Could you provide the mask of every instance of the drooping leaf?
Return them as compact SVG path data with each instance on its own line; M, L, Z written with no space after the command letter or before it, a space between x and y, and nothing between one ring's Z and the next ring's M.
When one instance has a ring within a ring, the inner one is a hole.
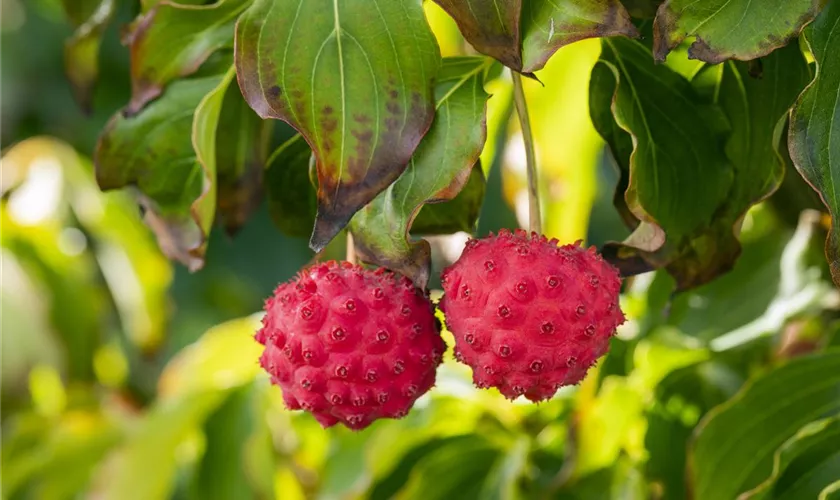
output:
M762 60L763 75L756 77L747 63L737 62L702 69L695 77L693 89L676 73L640 58L643 54L637 45L634 51L620 48L635 42L618 39L604 43L619 49L604 52L602 60L619 62L622 68L652 68L656 73L669 74L672 100L664 100L644 79L633 81L632 70L622 70L631 78L626 83L638 97L635 105L631 100L623 112L620 86L612 112L606 96L610 76L597 67L593 75L591 101L593 122L609 143L622 174L619 190L627 183L624 201L617 198L616 207L629 225L637 218L643 222L625 243L625 248L612 246L607 249L628 268L635 267L634 259L641 259L653 267L665 267L677 279L677 288L682 290L700 285L731 269L741 250L738 238L739 222L749 208L774 192L782 180L784 164L778 150L781 130L787 111L807 79L807 66L796 46L790 46L777 51ZM634 105L642 117L636 120L637 143L633 157L629 153L634 148L620 114L633 110ZM724 149L715 130L729 129ZM688 102L691 108L678 112L669 105L683 106ZM689 202L694 192L713 189ZM670 150L682 141L684 153ZM695 116L692 123L680 121L688 114ZM706 145L702 150L689 151L700 144ZM616 119L610 120L610 110Z
M265 188L270 214L275 225L283 232L294 237L307 237L311 235L317 211L317 197L315 188L310 178L310 163L312 152L309 146L299 133L275 149L268 161L265 176Z
M835 454L840 459L840 415L835 415L806 425L777 449L774 455L772 474L757 487L741 495L740 500L758 500L783 496L790 498L816 498L826 484L807 480L821 467L830 467ZM840 460L834 468L834 477L840 477ZM811 491L802 491L809 486Z
M202 166L191 139L195 127L202 127L202 131L196 130L197 147L203 150L204 161L215 161L214 156L206 150L214 140L218 110L198 115L197 108L208 93L215 89L216 100L220 100L224 93L217 88L222 79L220 74L177 81L168 87L163 95L134 116L126 117L120 112L113 117L100 137L95 154L96 175L99 185L103 190L134 186L139 192L139 199L145 210L145 220L157 235L160 247L168 256L194 269L202 267L207 235L215 207L214 167Z
M437 79L436 89L437 109L435 120L400 178L355 215L350 226L361 259L393 270L412 278L419 287L424 288L430 276L430 246L425 240L411 241L408 233L415 217L425 203L453 199L466 184L477 161L486 137L485 114L485 102L488 96L482 87L487 58L446 58Z
M190 206L190 212L201 231L202 243L200 250L202 259L206 244L207 238L210 232L216 214L218 191L217 176L216 141L218 133L219 119L226 91L235 77L235 72L232 65L217 86L204 96L196 108L192 126L192 146L203 175L201 193Z
M356 0L348 1L308 0L257 0L241 17L236 29L236 63L240 86L248 103L261 117L283 119L299 131L315 152L319 180L317 217L310 244L318 252L347 224L355 213L400 176L434 117L433 83L440 61L438 47L425 20L421 3L414 0Z
M629 212L643 223L617 253L621 260L640 254L658 267L666 265L686 249L691 238L708 228L732 183L732 171L719 139L710 127L696 125L705 122L708 109L688 82L670 68L654 64L647 49L640 43L622 38L604 39L602 57L593 70L591 83L590 110L597 128L611 144L614 156L629 167L629 184L624 196ZM616 124L635 138L634 153L628 159L626 136L605 121L605 109L610 109Z
M654 56L659 61L664 61L668 53L688 36L695 36L696 40L689 49L689 57L715 64L728 59L749 60L764 56L776 49L789 43L818 13L823 0L789 0L782 2L771 0L711 0L700 2L692 0L667 0L659 7L654 23Z
M484 200L486 181L481 163L477 162L471 170L469 178L464 186L452 200L439 203L431 203L423 205L411 226L410 232L417 235L429 235L450 234L461 231L469 233L473 232Z
M64 61L65 71L72 86L74 97L79 105L85 113L90 113L92 109L92 93L99 75L99 51L103 34L114 14L117 0L62 0L66 14L76 29L74 33L65 43L64 52Z
M246 104L237 85L232 82L227 88L220 113L218 130L216 136L216 160L218 191L217 212L220 222L229 234L233 234L241 228L260 203L262 193L263 177L267 159L270 134L274 125L271 120L263 120Z
M834 282L840 287L840 152L840 124L837 119L840 115L840 61L837 55L840 50L840 2L832 1L806 31L806 39L817 62L817 73L814 79L799 97L792 112L788 141L789 150L794 164L799 172L821 197L832 216L832 227L826 242L825 251Z
M464 37L480 52L495 58L514 70L529 73L542 69L550 57L562 46L586 38L620 35L635 36L637 32L624 8L618 0L570 0L558 3L550 0L518 0L510 1L488 0L474 0L467 2L456 0L434 0L455 19Z
M217 49L233 47L234 25L238 17L252 0L223 0L207 5L187 5L169 0L163 0L137 19L132 26L132 30L128 36L131 58L132 97L127 109L128 114L136 114L150 101L159 96L165 87L174 80L195 73L204 61Z
M755 487L772 472L774 451L803 426L817 419L840 413L840 398L836 397L840 389L840 350L834 349L824 353L801 357L765 374L743 389L737 396L708 414L696 429L689 457L691 484L694 498L699 500L729 498Z

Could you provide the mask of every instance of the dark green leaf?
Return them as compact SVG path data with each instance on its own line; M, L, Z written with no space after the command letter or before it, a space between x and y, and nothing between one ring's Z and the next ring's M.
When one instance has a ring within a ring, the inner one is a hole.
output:
M642 19L650 19L654 18L658 7L661 4L663 0L622 0L622 3L632 17Z
M840 49L840 2L833 0L806 31L806 37L818 66L817 74L812 82L800 96L793 110L788 140L791 157L798 171L820 195L832 216L832 227L826 242L826 254L835 284L840 285L840 153L840 125L837 121L840 108L840 58L836 57Z
M268 161L265 176L265 189L272 221L285 233L295 237L307 237L311 234L316 214L317 206L316 191L310 179L309 167L312 151L301 135L297 134L275 150Z
M686 80L668 67L654 64L647 49L640 43L622 38L604 39L602 55L592 72L590 110L600 132L612 132L604 136L611 144L614 156L629 166L629 183L625 196L628 210L643 223L624 244L637 250L623 249L617 253L620 259L627 258L622 253L637 253L654 262L657 267L670 263L676 256L689 250L692 237L703 232L714 218L732 183L732 171L719 140L710 127L697 125L707 121L708 108ZM618 126L635 137L634 154L627 159L627 143L625 135L604 123L605 109L610 109ZM692 283L689 277L679 284L685 287Z
M215 206L215 136L218 111L226 85L220 75L178 81L169 86L162 96L145 108L138 115L127 117L120 112L112 118L99 140L95 155L97 181L103 190L134 186L139 190L141 203L146 211L145 220L155 232L163 252L193 269L202 267L207 235L212 222ZM206 108L208 112L199 114L197 109L208 94L215 89L213 103ZM204 166L197 156L196 151L201 151ZM195 150L191 139L195 131Z
M437 110L434 122L419 146L401 177L355 215L351 222L351 228L360 257L364 260L393 270L412 278L420 288L425 288L430 274L430 247L427 241L411 241L408 233L415 217L424 203L453 199L466 184L483 146L486 137L485 114L485 103L488 96L482 87L487 58L455 58L445 60L438 77L436 88Z
M237 84L231 83L227 89L220 113L218 130L216 136L216 163L218 188L217 215L228 234L232 234L242 227L261 201L263 176L266 165L270 135L273 121L260 119L244 100Z
M634 42L617 39L604 43L617 49L606 51L601 60L611 61L630 77L626 84L640 99L634 103L631 99L623 109L620 88L615 101L616 124L633 132L633 124L622 125L622 112L636 118L635 129L641 136L631 163L629 135L609 120L609 102L606 98L607 82L613 78L597 66L593 72L591 103L593 122L609 143L628 187L624 199L615 203L626 222L633 223L633 217L645 221L625 243L628 248L608 249L627 266L633 257L641 257L655 267L665 266L677 280L677 288L682 290L702 284L731 269L741 250L737 236L741 219L749 208L771 194L781 182L784 166L778 151L781 128L788 109L807 79L807 65L795 45L776 51L762 61L763 73L760 77L753 76L747 63L728 62L724 65L704 68L695 78L694 89L690 89L678 74L645 60L637 43L633 52L620 47ZM629 67L641 72L647 66L660 75L661 83L670 82L670 99L661 99L669 93L649 91L652 87ZM729 132L723 152L715 131ZM674 150L679 143L685 150L682 154ZM681 121L691 114L694 122ZM692 198L700 190L706 191L698 198ZM683 106L681 112L669 106ZM689 150L704 144L704 149Z
M67 76L72 86L75 99L85 113L90 113L92 109L92 93L99 75L99 51L103 34L114 14L117 0L63 0L64 10L76 29L74 33L65 43L64 54L64 65Z
M840 412L840 350L834 349L824 353L798 358L760 377L740 392L735 398L708 414L696 430L690 456L691 483L695 498L699 500L729 498L734 498L739 494L756 486L771 473L774 451L799 429L809 422Z
M654 24L654 53L657 61L664 61L668 53L687 37L694 36L696 40L689 49L689 57L712 63L718 63L731 58L745 61L764 56L778 48L784 46L802 30L818 13L823 0L789 0L782 2L774 0L711 0L700 2L693 0L667 0L659 7Z
M256 0L239 21L236 32L236 65L243 94L250 105L261 117L284 119L299 131L315 152L319 180L318 213L310 244L318 252L347 224L355 213L400 176L434 117L433 82L440 62L439 49L425 19L421 3L414 0L346 0L341 2L324 0Z
M497 460L504 456L501 449L484 438L473 436L468 440L463 440L456 445L452 444L438 448L424 457L413 469L408 481L398 494L398 498L433 500L443 500L453 498L481 498L482 487Z
M135 21L128 39L131 53L132 98L127 108L128 115L137 113L150 101L160 95L166 85L176 79L196 72L204 61L215 51L222 48L231 48L233 43L234 25L240 13L244 11L251 0L221 0L209 5L184 5L167 1L158 3Z
M637 32L624 8L618 0L570 0L559 3L548 0L520 0L510 1L488 0L475 0L468 2L456 0L434 0L454 18L465 38L480 52L495 58L514 70L529 73L542 69L548 60L560 47L581 39L618 35L636 36Z
M431 203L424 205L411 226L411 233L421 235L450 234L461 231L473 233L484 199L486 183L481 163L477 162L472 169L466 184L452 200L439 203Z
M828 485L813 482L814 473L823 467L829 466L835 454L840 459L840 415L808 423L777 449L774 455L772 474L757 487L741 496L741 500L757 500L780 497L791 498L816 498L823 487ZM840 477L840 461L838 461L834 474L834 478ZM812 488L809 492L803 491L808 485ZM792 495L795 491L798 496Z
M207 444L195 477L195 490L196 498L205 499L227 499L234 498L243 499L256 498L249 485L245 459L245 446L253 432L255 424L254 403L255 388L252 384L233 391L228 398L205 422L204 428Z

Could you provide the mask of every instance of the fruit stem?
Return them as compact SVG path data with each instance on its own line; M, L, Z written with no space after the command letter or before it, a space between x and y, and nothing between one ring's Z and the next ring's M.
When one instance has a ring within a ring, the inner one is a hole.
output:
M356 264L357 260L356 251L353 237L351 232L347 230L346 235L346 260L352 264Z
M514 88L514 100L520 124L525 149L528 186L529 210L529 232L535 232L542 235L538 182L534 144L527 105L523 87L521 74L515 71L511 71Z

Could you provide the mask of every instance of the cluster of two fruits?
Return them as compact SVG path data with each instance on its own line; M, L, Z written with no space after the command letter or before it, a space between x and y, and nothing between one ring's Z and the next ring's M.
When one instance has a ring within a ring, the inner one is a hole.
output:
M446 348L431 301L408 279L380 269L372 271L346 263L330 262L309 267L290 282L280 285L267 303L263 324L255 339L266 347L259 362L281 389L287 408L308 410L325 428L340 422L353 429L362 429L378 418L400 418L407 413L417 399L434 385L436 369ZM616 270L597 255L576 245L557 246L557 242L534 234L502 232L498 235L468 242L460 259L441 274L444 296L439 304L455 340L455 359L472 367L474 383L481 388L495 387L510 400L523 395L534 402L550 398L562 386L578 383L592 364L608 349L609 339L625 319L618 305L620 279Z

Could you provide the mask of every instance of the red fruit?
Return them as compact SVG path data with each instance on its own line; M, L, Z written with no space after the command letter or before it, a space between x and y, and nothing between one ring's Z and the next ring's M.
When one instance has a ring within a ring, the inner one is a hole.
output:
M262 328L254 336L265 348L259 363L271 376L272 383L281 387L287 408L308 410L325 428L341 422L351 429L363 429L379 418L400 418L406 414L417 399L434 385L436 367L440 364L445 347L431 302L408 278L399 277L382 269L370 271L346 262L333 262L313 265L288 283L280 285L266 302Z
M510 400L522 395L533 401L548 399L562 386L579 383L593 363L607 351L610 339L624 319L618 303L621 282L617 270L592 250L587 251L576 244L557 247L557 241L518 230L513 234L507 231L479 240L470 240L458 261L443 271L442 281L445 294L439 305L446 315L446 323L456 339L455 357L473 369L473 380L479 388L496 387Z

